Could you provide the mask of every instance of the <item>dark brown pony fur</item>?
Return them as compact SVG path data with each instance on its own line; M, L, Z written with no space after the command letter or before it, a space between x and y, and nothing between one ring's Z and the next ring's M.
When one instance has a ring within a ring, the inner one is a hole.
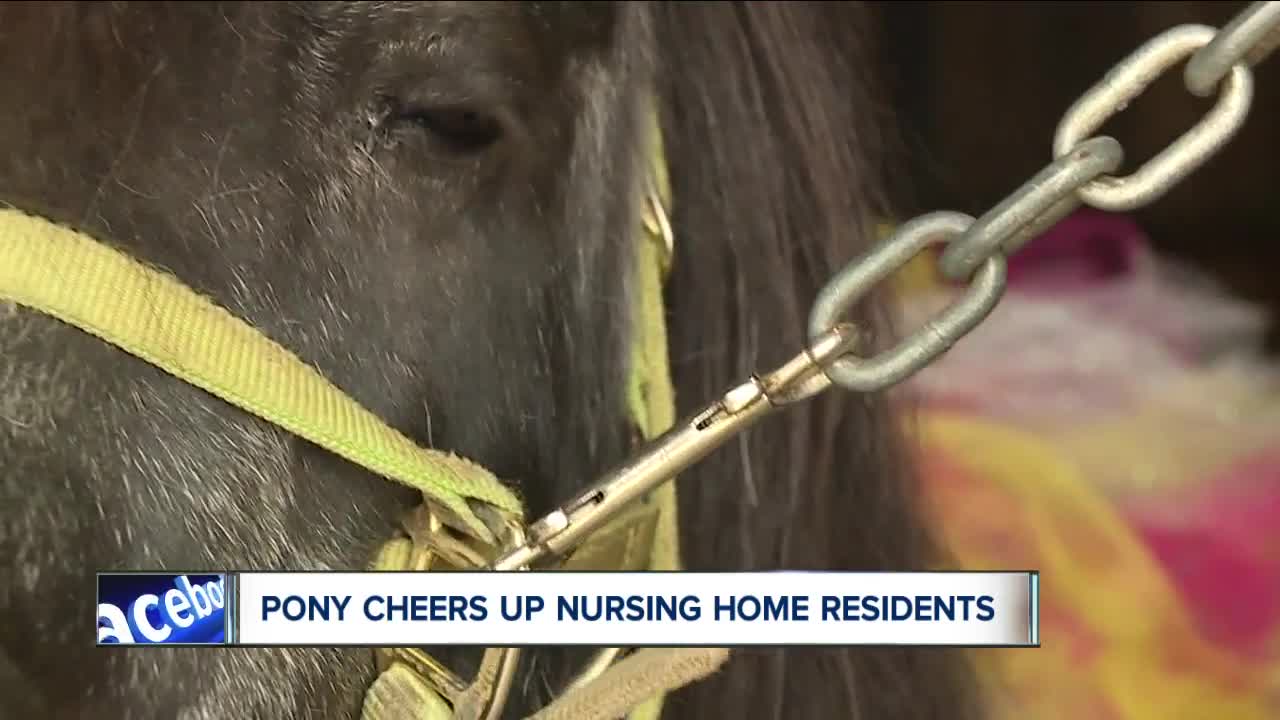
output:
M0 200L88 231L176 274L298 353L375 412L420 441L471 456L520 489L532 514L547 509L627 451L621 396L628 317L627 240L636 220L639 124L643 99L654 89L661 105L674 184L678 257L667 289L679 404L687 411L742 377L800 349L807 307L822 282L867 242L867 221L877 202L876 135L858 6L821 3L6 3L0 11ZM339 569L362 567L414 497L55 321L0 303L0 717L188 718L354 717L374 670L368 650L97 650L88 641L94 570L141 568ZM682 540L690 569L785 568L921 569L933 558L891 414L881 396L834 395L767 423L681 479ZM721 675L671 696L668 717L963 719L977 715L972 677L959 653L920 649L739 650ZM564 681L578 652L534 653L516 687L512 712L539 706ZM874 305L857 318L867 327L882 326ZM464 667L476 652L443 653Z

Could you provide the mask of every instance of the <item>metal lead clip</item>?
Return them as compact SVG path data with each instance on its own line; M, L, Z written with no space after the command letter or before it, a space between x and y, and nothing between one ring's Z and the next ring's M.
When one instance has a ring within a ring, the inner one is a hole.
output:
M760 419L783 406L813 397L832 385L824 369L852 347L858 336L851 325L840 324L817 339L812 345L774 371L763 376L754 376L649 443L569 502L529 526L524 539L492 563L490 569L498 571L522 571L549 557L562 558L616 513L711 453ZM504 709L521 648L501 648L493 656L495 685L478 717L484 720L497 720ZM616 656L619 649L611 648L599 656L579 679L584 682L601 673Z
M649 443L572 500L529 526L526 541L500 557L492 564L491 569L501 571L525 569L548 557L562 557L623 508L697 462L766 415L788 404L812 397L831 386L823 368L850 349L856 339L855 331L848 325L838 325L789 361L771 373L752 377Z

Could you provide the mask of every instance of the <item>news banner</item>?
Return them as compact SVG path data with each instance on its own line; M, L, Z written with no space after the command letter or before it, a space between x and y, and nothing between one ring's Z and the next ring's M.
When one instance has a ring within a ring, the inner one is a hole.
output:
M784 571L703 573L695 572L545 572L509 573L447 572L335 572L99 573L97 577L97 645L391 647L428 645L662 647L913 645L988 647L1039 647L1039 577L1037 572L937 572L881 573Z

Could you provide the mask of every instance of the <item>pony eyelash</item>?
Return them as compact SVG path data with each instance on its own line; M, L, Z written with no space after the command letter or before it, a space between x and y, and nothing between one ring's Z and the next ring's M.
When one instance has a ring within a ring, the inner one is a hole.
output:
M365 112L365 123L369 133L369 145L378 144L384 147L393 147L399 144L396 135L403 129L409 128L430 136L443 151L457 155L468 155L482 152L502 138L504 130L500 121L494 116L464 105L417 106L405 104L393 97L382 97Z

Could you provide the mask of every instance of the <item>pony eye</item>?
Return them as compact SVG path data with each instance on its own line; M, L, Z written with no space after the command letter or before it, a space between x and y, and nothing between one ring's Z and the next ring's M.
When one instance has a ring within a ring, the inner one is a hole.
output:
M411 124L432 135L453 152L468 154L482 151L497 142L503 134L500 121L494 116L473 108L465 107L436 107L432 108L407 108L396 114L400 124Z

